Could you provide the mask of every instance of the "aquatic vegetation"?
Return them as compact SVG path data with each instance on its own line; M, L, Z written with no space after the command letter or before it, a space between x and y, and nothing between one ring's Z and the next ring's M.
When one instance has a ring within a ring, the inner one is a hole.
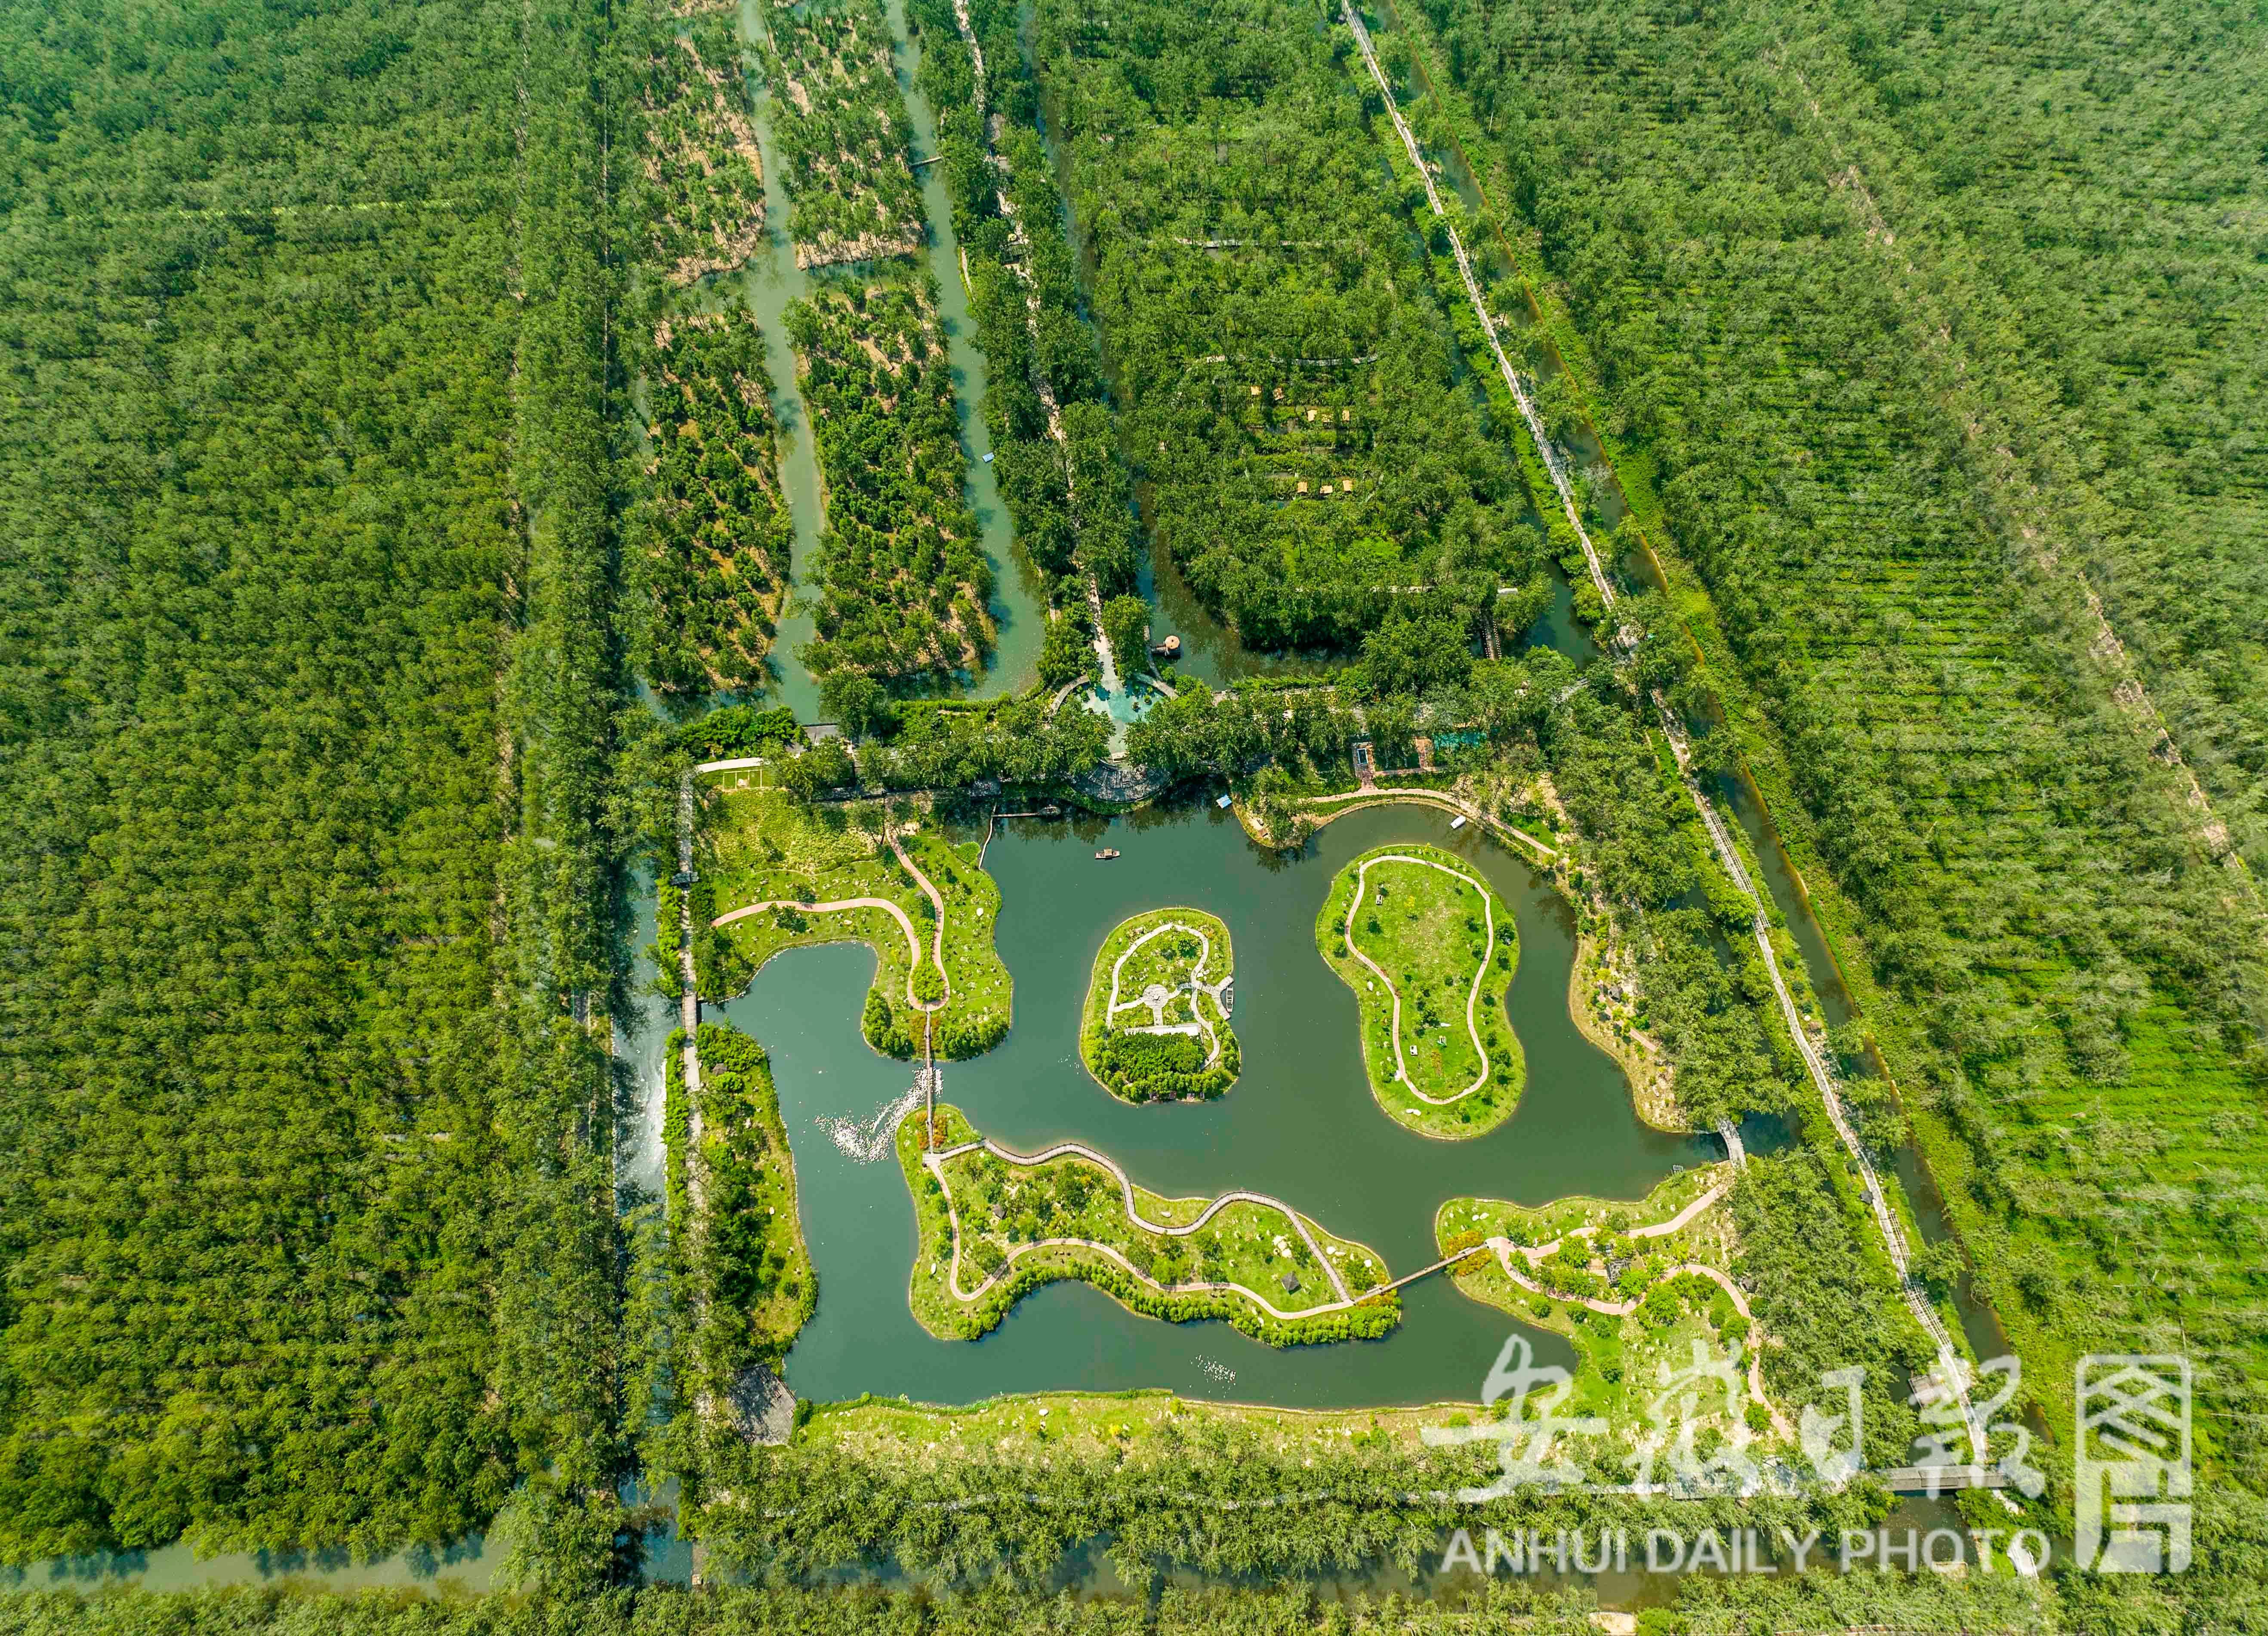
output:
M1112 1094L1131 1102L1217 1097L1228 1090L1241 1070L1241 1049L1229 1021L1233 1000L1233 961L1230 935L1219 919L1195 909L1175 907L1134 915L1109 932L1096 956L1084 1005L1080 1053L1089 1070Z
M1450 1138L1478 1136L1514 1111L1526 1080L1524 1058L1503 1004L1519 955L1513 913L1466 862L1438 848L1414 845L1377 848L1350 862L1336 877L1314 928L1318 950L1358 997L1362 1050L1373 1094L1387 1114L1423 1134Z

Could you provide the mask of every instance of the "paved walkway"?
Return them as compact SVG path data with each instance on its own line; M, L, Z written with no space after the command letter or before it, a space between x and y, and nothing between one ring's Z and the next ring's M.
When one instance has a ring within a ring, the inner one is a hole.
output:
M1084 1247L1104 1254L1162 1293L1215 1292L1243 1295L1278 1318L1287 1320L1316 1316L1347 1309L1362 1298L1351 1294L1340 1273L1299 1212L1271 1196L1240 1190L1220 1194L1192 1221L1178 1227L1152 1222L1139 1214L1131 1181L1114 1159L1082 1143L1066 1141L1029 1155L1019 1154L988 1139L979 1139L948 1148L924 1153L924 1163L936 1177L945 1196L954 1235L954 1252L947 1279L950 1291L959 1302L972 1302L1005 1274L1018 1257L1050 1245ZM1128 1219L1141 1229L1168 1237L1194 1234L1226 1206L1242 1201L1278 1211L1288 1220L1329 1278L1338 1299L1329 1303L1289 1311L1278 1308L1264 1296L1237 1283L1194 1282L1167 1286L1142 1273L1110 1245L1074 1238L1041 1240L1011 1250L1007 1262L971 1292L961 1290L959 1275L961 1234L943 1169L943 1161L980 1149L1012 1164L1032 1168L1068 1154L1082 1157L1107 1170L1118 1182Z
M1949 1380L1961 1381L1959 1353L1934 1308L1911 1273L1907 1244L1873 1164L1844 1109L1835 1077L1809 1037L1787 988L1771 941L1760 895L1749 878L1720 820L1690 774L1684 737L1660 697L1655 694L1657 714L1676 754L1688 791L1728 873L1756 907L1753 933L1787 1024L1839 1137L1859 1170L1862 1186L1915 1319L1938 1346L1940 1366ZM1349 0L1342 0L1342 11L1437 216L1441 216L1470 304L1545 465L1583 550L1590 576L1609 613L1617 602L1613 585L1585 528L1566 473L1523 384L1506 356L1455 228L1448 222L1417 143L1377 62L1368 34ZM1964 1386L1957 1394L1977 1461L1986 1458L1986 1437Z
M1219 1063L1224 1053L1219 1035L1199 1003L1199 995L1210 995L1226 1017L1227 1009L1221 997L1228 979L1208 985L1201 979L1211 952L1211 938L1202 928L1177 921L1164 921L1135 938L1113 963L1104 1021L1108 1027L1119 1010L1142 1008L1151 1010L1154 1025L1145 1029L1124 1029L1126 1032L1193 1034L1202 1032L1209 1043L1210 1053L1204 1066L1209 1068ZM1124 965L1145 943L1172 929L1184 931L1197 938L1201 945L1198 959L1191 970L1188 988L1166 989L1152 984L1142 995L1120 1001L1120 976ZM1189 994L1193 1024L1166 1024L1163 1015L1165 1005L1183 991ZM1160 991L1153 1000L1151 988Z
M951 999L950 983L941 962L942 922L940 919L936 955L939 976L946 990L944 997L933 1002L922 1001L914 990L914 974L921 964L923 953L913 922L900 906L888 899L873 897L858 897L814 903L792 899L767 899L733 911L712 921L712 926L719 928L757 914L784 908L805 913L825 913L867 908L882 910L896 921L907 941L911 959L906 988L908 1003L918 1010L930 1013L941 1009Z
M1462 816L1492 833L1524 845L1546 863L1556 862L1560 854L1547 844L1447 791L1421 787L1395 787L1376 785L1374 770L1358 769L1358 777L1365 780L1362 788L1355 791L1305 798L1304 804L1313 807L1328 806L1344 803L1426 804ZM1327 814L1325 820L1344 815L1342 811ZM1351 805L1343 811L1357 810Z
M1508 1280L1530 1292L1608 1316L1626 1317L1639 1310L1643 1295L1616 1302L1571 1295L1550 1288L1533 1276L1535 1269L1571 1238L1590 1238L1598 1229L1594 1224L1574 1229L1543 1245L1516 1246L1499 1236L1486 1240ZM1793 1439L1796 1431L1766 1394L1761 1373L1762 1336L1745 1295L1723 1271L1706 1264L1687 1261L1665 1270L1657 1283L1690 1273L1705 1277L1726 1292L1738 1314L1751 1325L1747 1375L1750 1394L1770 1412L1776 1434ZM1668 1220L1631 1229L1623 1236L1635 1239L1663 1236L1676 1232L1728 1194L1734 1184L1729 1177L1707 1190ZM1516 1251L1526 1266L1515 1269L1512 1258Z
M1483 1088L1491 1069L1488 1054L1477 1030L1475 1014L1480 987L1489 970L1495 941L1491 895L1486 884L1471 876L1430 859L1408 854L1392 853L1366 859L1358 869L1356 890L1350 901L1343 931L1351 952L1384 983L1393 1003L1390 1040L1395 1055L1395 1079L1419 1100L1433 1106L1449 1106ZM1402 1008L1398 991L1392 979L1354 942L1354 917L1363 903L1369 869L1378 863L1404 862L1432 869L1477 889L1482 895L1487 943L1469 991L1465 1018L1469 1034L1480 1061L1479 1072L1470 1085L1447 1097L1435 1097L1418 1089L1407 1073L1399 1038Z

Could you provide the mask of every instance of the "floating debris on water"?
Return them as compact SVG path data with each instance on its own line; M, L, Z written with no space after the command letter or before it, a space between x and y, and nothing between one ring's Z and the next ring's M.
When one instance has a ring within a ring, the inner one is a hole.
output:
M1199 1371L1218 1385L1224 1387L1233 1385L1236 1378L1235 1371L1221 1362L1200 1354L1195 1361Z

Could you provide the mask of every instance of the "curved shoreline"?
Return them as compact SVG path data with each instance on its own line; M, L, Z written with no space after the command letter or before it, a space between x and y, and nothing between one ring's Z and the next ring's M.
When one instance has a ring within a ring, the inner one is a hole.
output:
M1506 1278L1517 1287L1542 1297L1609 1317L1624 1317L1638 1311L1644 1295L1616 1301L1572 1295L1549 1288L1535 1276L1537 1268L1572 1239L1591 1239L1599 1231L1595 1223L1570 1229L1540 1245L1517 1245L1503 1235L1489 1235L1483 1242ZM1648 1286L1649 1289L1687 1273L1699 1275L1719 1288L1750 1329L1746 1345L1748 1384L1752 1397L1767 1409L1776 1434L1793 1440L1796 1430L1766 1393L1760 1368L1765 1338L1744 1293L1721 1268L1690 1259L1668 1267ZM1626 1230L1617 1236L1636 1240L1665 1237L1675 1233L1729 1196L1736 1182L1729 1172L1667 1219ZM1446 1200L1435 1215L1438 1247L1440 1214L1454 1200ZM1490 1305L1484 1297L1469 1296Z
M937 930L937 946L932 955L946 994L935 1002L924 1002L915 993L914 974L918 971L924 953L909 916L895 901L873 897L859 897L814 903L788 899L769 899L747 906L715 918L710 924L716 929L762 913L784 908L806 913L828 913L873 908L886 912L896 921L906 939L911 958L907 980L907 1002L916 1009L927 1014L942 1010L952 998L949 977L945 972L941 957L942 920ZM865 938L850 937L830 941L866 942Z
M1458 859L1429 842L1388 843L1351 860L1336 875L1313 932L1317 953L1356 997L1360 1024L1359 1046L1365 1075L1376 1106L1397 1125L1431 1141L1464 1141L1485 1134L1513 1117L1525 1090L1525 1054L1508 1016L1504 1019L1510 1037L1495 1056L1484 1042L1477 1015L1478 997L1492 967L1498 933L1516 924L1508 903L1499 917L1495 890ZM1409 1070L1401 1041L1402 995L1382 966L1355 943L1353 927L1369 885L1369 870L1373 864L1390 862L1421 865L1483 893L1485 942L1477 969L1466 987L1465 1027L1481 1067L1471 1083L1445 1097L1419 1090ZM1482 1090L1506 1093L1481 1098L1490 1116L1479 1123L1458 1105ZM1373 1038L1373 1029L1384 1021L1391 1068ZM1491 1075L1508 1071L1512 1082L1491 1087ZM1383 983L1388 1005L1382 1014L1377 987ZM1519 945L1513 942L1511 957L1516 969ZM1452 1111L1459 1115L1454 1126L1443 1124ZM1337 893L1349 894L1342 913Z
M1080 1010L1079 1056L1082 1066L1094 1082L1116 1099L1137 1105L1153 1100L1203 1100L1226 1093L1241 1070L1241 1062L1224 1070L1223 1065L1236 1041L1226 997L1234 983L1234 949L1227 927L1215 914L1187 906L1170 906L1131 914L1108 931L1095 954ZM1210 1046L1205 1061L1192 1077L1201 1078L1226 1071L1227 1080L1208 1093L1202 1085L1182 1098L1130 1096L1129 1086L1114 1083L1099 1070L1095 1054L1113 1033L1152 1038L1173 1035L1194 1038L1201 1034ZM1112 1021L1117 1013L1143 1009L1148 1003L1143 996L1121 999L1121 975L1128 960L1149 941L1172 929L1186 932L1198 940L1201 950L1185 986L1175 987L1150 1011L1157 1027L1121 1027ZM1162 1007L1186 994L1194 1025L1162 1023ZM1140 928L1109 964L1108 988L1103 987L1104 959L1112 944L1131 928ZM1217 948L1224 954L1222 973L1217 981L1206 982L1204 976ZM1219 1016L1218 1021L1207 1015L1203 1001L1209 996ZM1100 1029L1099 1037L1090 1039L1090 1029Z
M1019 1260L1049 1248L1083 1250L1101 1255L1145 1288L1165 1297L1212 1295L1244 1298L1275 1321L1292 1324L1332 1316L1391 1294L1396 1284L1391 1280L1355 1294L1317 1237L1318 1229L1292 1207L1270 1196L1238 1189L1212 1199L1191 1221L1177 1226L1152 1222L1140 1214L1130 1177L1110 1156L1078 1141L1059 1142L1032 1155L1020 1154L982 1136L943 1149L924 1149L921 1164L937 1183L954 1244L945 1281L946 1292L961 1306L973 1305L1014 1274ZM1138 1229L1170 1238L1194 1234L1232 1204L1246 1203L1278 1212L1286 1219L1329 1278L1336 1298L1313 1307L1285 1310L1245 1284L1204 1280L1167 1285L1138 1269L1115 1246L1084 1238L1044 1238L1012 1248L1001 1266L971 1290L963 1290L960 1275L963 1233L944 1166L946 1160L980 1150L1012 1165L1033 1168L1069 1154L1100 1166L1116 1180L1126 1216ZM1361 1251L1386 1272L1391 1271L1376 1251L1352 1240L1336 1240Z

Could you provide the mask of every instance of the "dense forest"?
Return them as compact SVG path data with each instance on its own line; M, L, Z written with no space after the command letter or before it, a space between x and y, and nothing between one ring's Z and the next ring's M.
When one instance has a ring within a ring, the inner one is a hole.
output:
M1916 1324L1750 939L1756 910L1714 855L1660 730L1692 728L1703 787L1754 778L1804 872L1861 1013L1837 1030L1845 1101L1886 1162L1911 1134L2058 1430L2072 1357L2088 1350L2184 1350L2199 1362L2203 1449L2198 1571L2187 1583L1685 1583L1658 1630L1881 1624L2141 1631L2268 1618L2258 1607L2268 1347L2253 1172L2268 1159L2259 872L2268 866L2258 22L2147 0L2119 12L1419 0L1379 20L1399 102L1474 185L1429 215L1347 30L1290 0L909 0L977 336L1001 493L1047 586L1041 687L1012 699L946 694L983 671L995 635L889 23L877 0L722 7L68 1L0 16L0 1554L438 1544L489 1531L504 1580L536 1594L414 1614L288 1596L0 1600L0 1629L1407 1629L1393 1602L1189 1591L1160 1579L1374 1574L1432 1558L1475 1514L1419 1497L1473 1473L1380 1435L1324 1459L1249 1428L1180 1422L1103 1454L923 1462L819 1443L755 1447L747 1387L812 1315L786 1135L759 1043L710 1023L666 1078L666 1199L645 1199L613 1163L624 1114L630 865L671 867L679 773L693 759L776 761L767 800L815 830L854 785L1063 795L1104 759L1111 725L1054 699L1099 662L1145 665L1145 544L1252 649L1323 650L1312 675L1184 686L1125 734L1126 777L1226 784L1260 846L1295 850L1359 743L1426 789L1550 832L1536 844L1583 945L1628 961L1633 1022L1675 1064L1676 1113L1697 1124L1775 1112L1788 1141L1750 1159L1728 1206L1773 1398L1800 1413L1835 1365L1871 1366L1867 1427L1877 1464L1910 1448ZM827 523L800 656L853 745L743 703L668 730L634 693L681 715L764 684L789 579L782 422L799 395L818 451ZM1625 592L1611 626L1545 473L1491 373L1440 219L1478 246L1557 460ZM747 67L760 62L800 263L794 382L733 286L767 235ZM759 1587L577 1597L635 1576L635 1483L677 1478L681 1520ZM1873 1489L1696 1502L1725 1527L1872 1520ZM1563 1496L1483 1520L1643 1529L1659 1519L1629 1496ZM1060 1582L1066 1552L1108 1556L1126 1603L1020 1600ZM1498 1592L1481 1611L1587 1629L1582 1597ZM919 1596L834 1595L812 1582L848 1565L924 1579ZM1519 641L1565 588L1594 645ZM1818 1012L1777 905L1757 935ZM1948 1311L1961 1258L1940 1246L1916 1279ZM971 857L933 871L959 904L993 891Z
M963 454L934 286L925 276L897 272L830 278L790 310L787 321L803 360L802 393L810 413L827 493L827 525L812 577L818 593L817 635L799 656L823 681L855 675L889 683L941 682L979 671L992 647L991 574L963 497Z
M1800 855L1820 859L1824 912L1979 1273L2036 1372L2065 1380L2074 1353L2185 1347L2200 1362L2214 1448L2232 1471L2263 1473L2257 1221L2231 1192L2268 1156L2257 1077L2267 1005L2256 884L2221 860L2216 822L2251 849L2258 654L2257 511L2258 450L2233 429L2258 393L2257 277L2238 270L2258 167L2188 120L2259 131L2259 83L2174 78L2172 64L2235 75L2202 16L2165 5L2105 22L2131 58L2077 14L1851 7L1800 19L1678 8L1439 0L1410 60L1410 90L1452 76L1456 93L1423 109L1436 139L1467 145L1513 251L1565 305L1587 351L1601 423L1675 583L1692 568L1715 608L1686 599L1741 742ZM2088 597L2146 659L2174 736L2164 744ZM2216 811L2199 809L2174 746L2200 768Z
M455 1540L521 1490L527 1508L569 1515L608 1489L619 1427L608 1167L614 1086L602 1047L619 968L611 780L616 710L607 172L615 43L591 17L468 4L15 8L0 23L9 116L0 126L8 348L1 381L0 780L12 818L0 845L8 979L1 986L0 1552L10 1559L192 1540L213 1549Z
M1310 6L1256 4L1102 7L1065 3L1040 9L1037 43L1042 88L1066 154L1072 211L1094 261L1093 299L1121 392L1122 434L1145 483L1150 545L1172 558L1202 602L1256 648L1355 647L1397 595L1427 588L1453 594L1467 622L1541 567L1525 490L1506 452L1485 435L1473 393L1460 380L1449 329L1427 296L1418 245L1387 188L1354 88Z
M825 4L764 9L770 37L762 54L772 97L773 131L791 199L790 226L799 267L826 266L910 253L923 243L925 232L919 194L908 166L911 133L895 75L888 25L878 0L825 0Z

